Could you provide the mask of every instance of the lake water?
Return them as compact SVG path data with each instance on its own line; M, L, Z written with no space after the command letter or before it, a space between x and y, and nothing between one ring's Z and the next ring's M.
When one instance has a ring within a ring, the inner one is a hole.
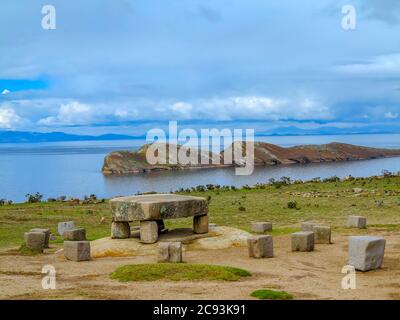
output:
M84 195L95 194L99 197L110 197L118 195L125 195L151 191L164 192L198 185L213 184L242 186L246 184L253 185L257 183L267 182L269 178L279 178L283 176L305 180L317 177L323 178L336 175L340 177L344 177L350 174L354 176L368 176L381 174L382 170L388 170L394 172L400 171L400 158L391 158L351 162L265 167L257 167L251 176L235 176L234 168L164 172L158 172L127 176L103 176L101 172L104 156L113 150L136 149L146 141L134 140L132 141L106 141L43 143L27 144L0 144L0 198L10 199L14 201L23 201L27 193L41 192L45 199L49 197L57 197L63 195L83 198ZM381 148L400 148L400 134L383 134L379 135L298 136L282 137L257 137L257 141L264 141L286 147L301 144L313 144L328 143L334 141Z

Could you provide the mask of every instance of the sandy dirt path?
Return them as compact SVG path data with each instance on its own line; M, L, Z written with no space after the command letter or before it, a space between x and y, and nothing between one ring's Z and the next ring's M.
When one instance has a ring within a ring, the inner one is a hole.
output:
M203 263L233 266L243 268L251 272L253 276L236 282L208 281L187 281L173 282L167 281L122 283L108 278L109 273L115 270L119 265L156 262L156 255L119 258L101 258L79 263L65 260L62 254L47 254L33 257L10 255L3 251L0 256L0 299L7 299L252 299L249 295L252 291L263 288L267 288L286 291L294 295L296 299L400 299L400 232L391 232L377 231L372 234L384 236L387 241L384 265L382 269L365 273L357 272L357 290L341 290L341 280L344 275L341 271L347 260L347 236L343 234L333 234L333 245L317 245L315 251L310 253L290 252L290 236L274 236L275 257L271 259L250 259L247 255L247 248L235 248L220 250L199 250L186 252L184 258L187 263ZM44 290L41 286L41 268L47 264L53 265L57 272L57 290Z

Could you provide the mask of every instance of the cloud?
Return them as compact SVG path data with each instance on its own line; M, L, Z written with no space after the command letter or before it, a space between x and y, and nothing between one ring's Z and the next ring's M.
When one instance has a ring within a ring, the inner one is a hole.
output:
M396 0L362 0L361 6L366 13L367 17L378 20L383 21L391 25L396 24L400 22L400 1Z
M72 102L61 105L58 111L57 115L44 118L39 120L38 123L40 125L47 126L74 125L87 124L92 123L95 119L95 115L94 111L91 106L77 102L78 101L72 101Z
M397 76L400 75L400 53L394 53L396 54L382 55L376 56L359 63L353 63L336 66L332 68L334 71L345 74L354 75L386 75L388 76L393 75Z
M16 114L15 110L9 107L0 107L0 128L3 129L12 129L22 125L26 121Z
M1 93L1 95L6 95L10 93L11 92L7 89L4 89Z
M198 99L187 101L170 102L166 101L138 101L134 104L130 103L125 105L99 104L90 104L73 101L63 103L57 110L55 115L51 115L41 118L37 123L42 126L67 126L111 123L121 123L135 121L180 120L218 120L222 121L259 120L328 120L334 117L330 109L316 100L311 98L292 99L288 98L277 98L262 96L236 96L224 98L217 97L206 99Z
M384 115L385 118L388 119L398 119L399 117L399 113L386 112Z

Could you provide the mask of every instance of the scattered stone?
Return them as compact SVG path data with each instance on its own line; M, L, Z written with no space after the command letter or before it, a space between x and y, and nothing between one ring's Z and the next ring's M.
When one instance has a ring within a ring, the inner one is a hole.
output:
M105 217L101 217L100 222L100 224L104 224L106 221Z
M367 236L349 236L349 253L348 264L355 267L355 269L362 271L367 271L376 269L380 268L383 262L384 255L385 249L385 239L381 237Z
M157 242L158 238L158 226L156 221L140 221L140 239L143 243L147 243L149 244Z
M347 226L349 228L358 228L362 229L366 228L367 222L367 221L366 217L360 216L350 216L348 217Z
M202 216L195 216L193 219L193 229L194 233L199 234L209 233L208 232L209 224L208 219L208 215L204 215Z
M363 189L361 188L353 188L353 192L356 193L362 193L363 191Z
M330 244L331 242L331 228L328 226L317 225L313 227L314 237L314 243L317 244Z
M111 238L114 239L126 239L130 237L131 233L131 231L130 226L128 222L112 222L111 231Z
M49 240L53 241L57 239L57 238L54 234L50 234L50 236Z
M292 251L300 251L304 252L313 251L314 249L314 232L308 231L304 231L300 232L297 232L292 234L291 242L292 246Z
M62 222L58 223L58 231L59 235L63 236L63 233L67 230L73 229L75 228L75 224L74 221L70 221L66 222Z
M41 232L45 234L45 237L44 248L49 248L49 244L50 236L51 232L50 229L44 228L34 228L29 231L31 232Z
M209 229L212 228L218 227L217 226L217 224L213 223L209 223Z
M86 230L82 228L77 228L73 229L65 231L63 236L64 240L71 241L85 241L86 239Z
M88 241L65 241L64 244L64 255L66 259L79 262L80 261L86 261L90 260L91 256L90 251L90 242Z
M44 248L45 244L46 235L42 232L25 232L24 237L25 243L28 248L42 252Z
M247 239L249 257L256 258L272 258L273 256L273 239L271 235L255 235L257 236L252 236Z
M313 227L317 225L318 225L318 224L314 222L309 222L310 221L306 222L302 222L301 225L301 230L304 231L313 231Z
M181 263L182 261L182 243L180 242L161 242L160 244L159 242L158 258L158 262L162 262Z
M272 223L270 222L255 222L257 223L252 223L251 228L253 232L262 233L266 231L271 231L272 229Z

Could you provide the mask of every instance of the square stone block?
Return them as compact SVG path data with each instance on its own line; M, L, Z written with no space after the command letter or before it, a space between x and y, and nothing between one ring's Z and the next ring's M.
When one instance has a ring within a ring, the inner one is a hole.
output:
M254 232L258 233L262 233L266 231L271 231L272 229L272 223L270 222L256 222L251 224L251 230Z
M181 263L182 261L182 243L180 242L161 242L163 243L159 243L158 260L158 262L162 262Z
M367 220L366 217L360 216L350 216L348 217L347 226L349 228L358 228L362 229L366 228L367 224Z
M114 239L126 239L130 237L131 235L131 229L129 223L130 222L112 222L111 229L111 238ZM140 227L137 228L140 229Z
M297 232L292 234L291 241L292 251L300 251L305 252L314 250L314 232L307 231L303 231L301 232Z
M330 244L331 242L331 228L328 226L316 225L313 227L314 237L314 243L317 244Z
M157 220L179 218L202 215L206 215L208 212L208 206L207 199L201 197L187 196L172 194L151 194L149 195L142 195L116 198L109 201L113 219L113 221L123 221L128 222L132 221Z
M46 237L45 233L41 232L27 232L24 234L24 238L26 246L31 249L43 252L43 249L45 245L45 241Z
M91 256L90 249L90 242L88 241L64 241L64 255L66 259L79 262L80 261L86 261L90 260Z
M383 262L385 247L386 242L384 238L380 237L368 236L349 236L349 251L348 264L355 267L355 269L362 271L367 271L376 269L380 268Z
M86 230L82 228L76 228L74 229L66 230L63 235L64 240L71 241L85 241L86 239Z
M158 225L156 221L140 221L140 239L143 243L147 243L149 244L157 242L158 238Z
M171 242L169 246L169 261L175 263L181 263L182 261L182 243L180 242Z
M204 215L202 216L195 216L193 219L193 229L194 233L199 234L209 233L208 232L209 225L208 220L208 215Z
M318 223L312 222L306 221L308 222L302 222L301 225L301 230L304 231L313 231L313 227L319 224L316 224Z
M29 231L31 232L41 232L45 234L45 239L44 248L49 248L49 244L51 232L50 229L44 228L34 228Z
M67 230L73 229L75 228L75 224L74 221L69 221L65 222L62 222L58 223L58 231L59 235L63 236L64 232Z
M273 256L273 239L271 235L259 235L257 236L252 236L247 239L249 257L256 258L272 258Z

